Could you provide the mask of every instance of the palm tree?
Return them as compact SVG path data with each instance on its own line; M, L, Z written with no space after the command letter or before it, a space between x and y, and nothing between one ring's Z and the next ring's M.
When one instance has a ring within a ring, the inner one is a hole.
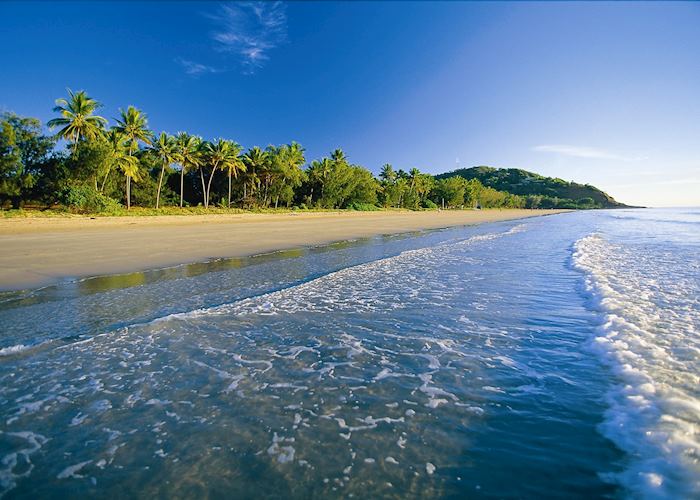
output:
M234 142L222 139L218 139L216 143L212 143L208 142L204 144L204 156L207 162L211 167L211 171L205 193L205 208L208 208L210 197L211 185L215 171L220 168L223 171L227 170L229 179L228 204L230 208L231 190L231 177L237 174L239 170L245 170L245 166L238 156L241 150L241 146Z
M147 118L145 114L133 106L129 106L126 111L120 110L120 118L116 120L115 130L123 134L129 143L129 152L132 157L138 148L140 142L150 145L152 142L152 134L147 127ZM127 209L130 209L130 186L132 177L138 182L140 175L131 175L124 169L127 181L126 197L127 195ZM138 172L138 164L135 171L133 168L128 171L133 173Z
M75 93L68 89L69 99L60 98L55 101L56 105L52 111L60 113L61 117L52 119L47 123L48 127L52 129L58 127L63 127L56 133L57 137L61 138L73 143L74 153L81 138L94 139L100 135L108 121L104 118L93 114L97 108L101 107L101 104L87 95L85 91L79 91Z
M415 168L415 167L411 169L409 173L409 177L411 181L410 186L409 193L412 193L415 187L416 181L420 174L420 173L419 169Z
M284 194L288 204L290 200L289 188L295 188L302 184L305 174L301 167L305 163L304 150L299 143L293 142L289 145L285 145L275 148L270 148L272 157L271 165L272 175L274 178L275 209L278 207L281 194Z
M251 194L253 193L256 186L259 186L260 182L258 175L258 172L266 170L269 159L268 153L257 146L255 146L248 151L243 157L243 161L247 168L247 181L249 181L251 185ZM246 183L244 183L244 200L247 196L246 187Z
M320 199L323 200L324 196L324 189L327 181L333 169L333 165L330 159L325 157L318 163L319 173L319 177L321 181L321 194Z
M239 156L242 148L239 144L233 141L228 141L228 153L223 162L221 163L220 168L228 172L228 207L231 208L232 178L237 178L239 172L246 172L246 166L241 157Z
M187 170L197 168L201 163L201 155L200 146L202 141L199 137L190 135L185 132L179 132L176 138L177 153L176 154L176 161L181 165L180 208L183 208L184 184L184 175Z
M347 162L347 158L344 152L340 148L336 148L331 154L331 160L338 163L342 163Z
M174 137L171 136L164 132L161 132L152 148L153 152L161 162L161 170L159 178L157 196L155 208L158 209L159 205L163 179L166 168L169 168L172 164L177 162L177 152L178 154L177 144Z
M207 162L211 167L211 171L204 195L205 208L208 208L210 196L211 185L215 171L218 169L229 171L229 184L228 203L230 207L231 187L231 177L233 173L238 171L241 163L238 157L241 147L236 143L219 138L215 143L208 142L204 144L204 156Z
M122 171L128 179L134 178L139 181L140 175L138 159L134 156L130 152L127 138L121 133L113 128L106 134L106 138L109 149L109 162L108 169L102 184L102 191L112 167L114 167ZM130 185L127 183L127 200L130 200Z
M380 174L380 178L391 185L396 179L396 174L393 169L392 165L387 163L388 164L383 165Z

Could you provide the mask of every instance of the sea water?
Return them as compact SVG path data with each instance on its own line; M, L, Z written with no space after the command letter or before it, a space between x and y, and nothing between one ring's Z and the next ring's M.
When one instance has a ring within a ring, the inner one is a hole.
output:
M68 281L38 290L0 294L0 495L7 498L162 497L239 498L593 497L688 498L700 496L700 210L692 209L594 211L346 242L342 244L116 276Z

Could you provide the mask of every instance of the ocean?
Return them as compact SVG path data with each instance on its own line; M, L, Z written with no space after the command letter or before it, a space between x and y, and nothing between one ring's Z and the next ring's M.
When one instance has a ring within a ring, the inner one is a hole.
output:
M36 290L0 294L0 496L7 498L163 497L234 498L591 498L700 498L700 209L632 210L576 212L523 220L381 237L239 259L228 259L125 275L72 280Z

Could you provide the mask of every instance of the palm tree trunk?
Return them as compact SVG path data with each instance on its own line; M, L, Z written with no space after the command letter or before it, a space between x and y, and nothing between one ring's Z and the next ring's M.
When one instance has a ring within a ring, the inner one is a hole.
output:
M159 181L157 195L156 204L155 208L158 209L159 207L159 203L162 186L163 176L164 176L165 164L163 164L159 178Z
M200 175L203 192L203 196L204 208L208 208L206 195L205 180L204 182L203 168L200 167Z
M128 176L127 175L126 184L126 196L127 206L127 210L130 210L130 182L131 178Z
M231 193L232 185L231 187L232 181L232 174L230 170L229 169L228 184L228 208L232 207L231 206Z
M181 167L181 183L180 202L180 208L184 207L183 206L184 185L184 167Z
M247 184L245 180L244 179L243 186L243 204L245 205L247 198Z
M100 191L102 193L104 193L104 189L109 175L111 173L111 169L108 169L103 180L102 185Z
M206 194L206 207L208 207L210 196L211 185L216 168L213 168L209 178Z

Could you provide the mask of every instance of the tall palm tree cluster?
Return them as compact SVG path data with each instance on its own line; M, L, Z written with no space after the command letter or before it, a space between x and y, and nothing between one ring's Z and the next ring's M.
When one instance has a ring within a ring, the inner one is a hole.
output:
M113 170L121 171L125 178L125 198L127 209L131 208L131 183L140 181L145 174L137 155L143 146L160 163L155 208L159 208L164 177L166 172L174 165L179 165L181 172L180 206L183 207L184 176L187 171L198 170L201 178L204 207L209 206L212 181L217 170L225 172L229 179L228 206L231 206L231 180L247 168L240 155L242 148L236 142L223 139L209 142L183 132L173 136L162 131L157 137L149 130L147 116L133 105L121 111L112 128L107 128L108 121L103 117L94 114L101 104L87 95L85 91L74 92L68 89L69 99L57 99L54 111L60 113L61 117L50 120L47 124L51 129L60 127L56 135L70 143L74 153L81 141L103 141L107 148L103 179L100 185L95 179L95 188L103 192L108 178ZM207 178L205 183L205 170Z
M69 204L67 195L58 195L77 187L79 193L90 192L113 204L120 196L127 209L132 207L135 185L137 205L152 204L157 209L164 204L177 205L177 190L180 208L195 203L207 208L214 204L223 207L264 208L297 206L301 207L374 209L379 206L414 209L443 207L452 208L475 206L517 206L523 203L521 199L483 186L476 180L468 181L460 177L439 180L414 168L407 172L385 164L377 179L369 170L351 163L341 149L333 150L329 156L306 163L304 147L295 142L261 148L255 145L246 151L235 141L220 138L210 142L184 131L173 135L163 132L156 134L149 129L147 116L133 105L121 110L111 126L107 119L97 114L102 105L85 92L68 90L68 97L57 100L54 110L59 116L46 123L56 133L53 138L38 136L39 122L5 113L0 134L0 154L3 142L14 142L17 146L7 147L7 177L14 179L12 189L0 187L0 202L11 197L14 205L21 198ZM22 159L29 156L15 150L22 145L13 139L19 133L44 137L44 158L38 166L24 165ZM51 156L49 144L58 139L67 141L67 153Z

